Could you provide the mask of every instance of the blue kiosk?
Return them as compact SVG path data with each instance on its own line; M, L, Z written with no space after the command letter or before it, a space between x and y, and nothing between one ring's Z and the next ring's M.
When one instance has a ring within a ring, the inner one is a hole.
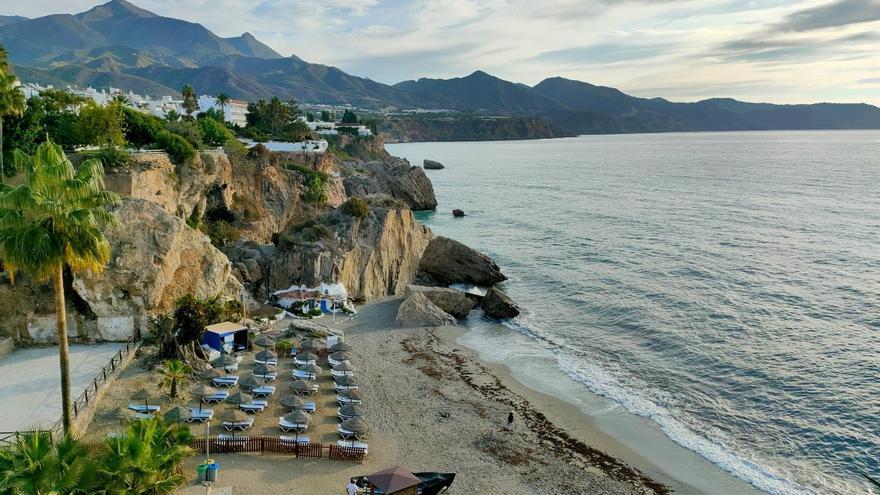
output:
M223 322L207 326L202 343L222 353L231 354L237 351L247 349L248 332L248 328L241 324L230 322Z

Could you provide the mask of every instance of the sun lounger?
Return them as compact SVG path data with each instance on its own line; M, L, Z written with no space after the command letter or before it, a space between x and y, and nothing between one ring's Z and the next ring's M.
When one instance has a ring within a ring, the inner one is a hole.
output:
M190 417L185 420L190 423L197 422L203 423L209 421L213 418L214 411L212 409L208 409L190 408Z
M253 425L254 421L253 418L249 418L248 421L240 422L225 422L221 423L221 426L228 431L238 430L242 430L250 429Z
M358 389L358 385L354 385L354 384L350 385L346 385L334 384L335 389L338 393L338 391L349 390L354 390Z
M251 389L251 393L256 397L266 397L271 396L275 394L276 388L274 385L263 385L263 386Z
M212 380L213 384L218 387L223 387L227 388L232 387L238 384L239 380L239 376L231 375L221 377L217 377Z
M239 404L239 408L243 411L247 413L253 413L262 412L268 405L268 401L262 400L254 400L249 403Z
M337 409L337 416L340 420L345 421L353 418L356 416L352 416L344 415L340 412L340 409Z
M355 399L351 399L340 396L337 396L336 399L337 403L341 406L356 404L361 404L362 402L361 400Z
M304 360L296 357L295 362L298 366L304 366L310 364L316 364L316 360Z
M277 359L262 360L257 358L255 358L255 364L262 364L272 366L276 366L279 364L278 363Z
M315 374L311 373L307 371L297 369L292 371L292 375L294 379L311 380L315 380Z
M151 413L143 413L139 412L135 414L134 413L133 419L138 420L145 420L152 419L156 416L155 415Z
M273 381L277 379L277 372L274 372L262 375L258 374L253 374L254 379L255 378L260 379L267 381Z
M332 366L330 367L335 367L341 365L342 363L349 362L348 360L342 360L342 361L331 358L328 357L328 363Z
M305 403L305 408L303 409L298 409L310 414L314 412L316 408L315 402L311 401ZM295 409L291 409L292 412Z
M158 405L131 404L127 408L138 413L144 413L152 415L160 411L161 407Z
M354 438L358 438L358 436L353 432L349 430L344 429L340 424L337 428L338 434L344 439Z
M307 436L292 437L288 436L282 436L279 436L279 440L283 443L298 444L306 444L310 443L310 438Z
M218 393L202 397L203 402L208 403L219 403L224 401L230 395L228 391L220 391Z
M285 421L283 417L279 417L278 427L284 432L297 431L305 431L308 427L308 423L292 423Z
M354 376L354 372L352 371L341 371L331 370L329 374L333 377L350 376Z
M368 454L368 444L363 442L358 441L344 440L337 440L337 446L345 448L358 448L364 450L364 454Z

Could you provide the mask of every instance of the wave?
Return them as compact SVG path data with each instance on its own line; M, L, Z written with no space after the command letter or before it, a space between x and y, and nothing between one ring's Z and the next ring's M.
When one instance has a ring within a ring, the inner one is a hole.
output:
M546 344L555 355L559 368L572 380L584 386L591 392L609 399L620 405L630 413L646 418L657 424L667 437L679 445L696 453L731 474L770 494L779 495L817 495L812 491L803 487L771 468L750 460L722 445L707 438L689 427L668 408L647 395L622 384L613 373L565 348L522 321L508 320L501 323L506 327Z

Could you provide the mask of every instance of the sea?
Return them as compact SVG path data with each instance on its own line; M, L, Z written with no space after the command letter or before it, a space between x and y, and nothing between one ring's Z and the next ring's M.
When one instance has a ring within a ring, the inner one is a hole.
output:
M623 416L637 417L674 444L759 491L774 494L873 494L864 474L880 480L880 131L800 131L610 135L527 141L388 144L388 151L419 166L426 157L444 163L445 170L427 170L440 204L435 212L419 213L419 218L438 234L457 239L493 257L510 279L501 286L521 307L524 314L501 327L472 321L462 342L508 367L523 384L578 404L601 427L613 429ZM633 447L654 441L632 428L617 428ZM737 487L703 482L705 493L736 493ZM700 468L687 476L699 487ZM465 210L466 218L452 218L453 208Z

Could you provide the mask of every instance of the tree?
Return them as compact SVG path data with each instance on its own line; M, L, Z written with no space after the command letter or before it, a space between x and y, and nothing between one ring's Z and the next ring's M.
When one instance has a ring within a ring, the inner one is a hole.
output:
M0 493L11 495L76 494L93 493L92 488L96 488L95 483L96 470L81 443L69 436L64 436L58 443L53 442L51 433L46 431L32 431L19 434L12 448L0 451Z
M17 117L11 117L4 121L3 153L5 162L5 175L14 176L17 172L12 159L13 151L17 149L28 154L33 154L41 140L45 139L46 131L45 122L47 118L45 100L36 96L29 99L24 113Z
M123 94L118 94L114 96L113 95L112 101L113 103L117 103L124 106L129 106L131 103L131 101L128 96L127 96Z
M198 101L195 90L192 85L185 85L181 91L183 101L182 106L188 117L191 119L194 112L199 109Z
M225 122L225 110L230 101L230 96L224 93L219 93L216 98L217 104L220 110L223 115L223 122Z
M326 190L325 183L320 177L314 176L309 182L303 194L306 202L314 207L314 214L317 216L318 207L324 204L328 199L328 194Z
M333 118L333 117L329 111L323 110L325 111L321 111L321 121L324 122L331 122Z
M250 135L255 135L255 132L268 135L275 139L298 140L309 135L309 130L305 123L299 117L300 111L295 101L292 100L285 102L276 96L268 101L262 100L248 105L248 112L246 116Z
M176 398L178 386L188 380L193 370L178 358L164 361L164 366L160 372L163 377L161 386L169 388L170 396L172 399Z
M164 113L164 117L166 121L171 122L175 122L179 121L181 117L179 113L175 110L171 109L165 112Z
M341 122L345 124L358 124L358 117L353 111L349 110L345 110Z
M24 95L16 85L16 77L12 72L11 67L8 62L8 55L6 49L0 45L0 185L5 181L5 174L3 146L3 121L4 117L15 116L20 116L24 113L26 104Z
M70 433L71 421L71 406L67 322L63 275L65 265L75 272L84 271L101 272L110 257L110 247L101 230L103 226L116 220L107 207L121 203L118 195L104 190L104 173L100 160L85 160L76 170L58 145L48 140L39 146L32 157L17 151L15 155L16 167L25 172L25 183L15 187L0 186L0 252L10 273L20 270L31 274L39 280L51 278L54 286L61 375L62 407L62 421L65 433Z
M75 123L79 139L83 144L117 148L125 147L126 143L124 131L124 118L123 106L116 102L112 102L105 106L89 101L80 111Z
M204 144L215 147L223 146L228 142L235 139L234 135L229 130L224 124L212 118L199 119L198 123L201 131Z
M107 450L100 459L98 474L102 494L134 494L157 495L172 493L174 489L186 480L179 469L182 461L193 453L189 445L193 438L187 426L163 422L160 418L133 421L124 434L107 440Z

